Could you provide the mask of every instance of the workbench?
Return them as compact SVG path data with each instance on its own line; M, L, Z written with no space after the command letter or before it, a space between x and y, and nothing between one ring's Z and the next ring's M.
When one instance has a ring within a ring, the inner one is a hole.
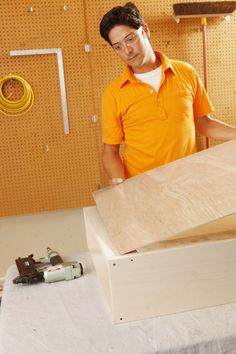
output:
M18 275L16 267L12 265L7 271L0 314L0 354L7 354L135 354L221 354L236 354L236 304L223 305L209 308L126 323L112 325L110 311L96 275L88 252L65 258L69 260L77 260L83 263L85 270L83 277L70 281L65 281L49 284L41 283L33 285L14 285L11 280Z

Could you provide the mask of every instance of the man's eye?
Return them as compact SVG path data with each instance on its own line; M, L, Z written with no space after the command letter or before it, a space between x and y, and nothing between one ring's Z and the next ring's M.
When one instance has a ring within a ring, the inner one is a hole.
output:
M133 41L134 37L132 36L133 37L126 38L126 43L129 43Z
M116 45L112 47L115 49L114 50L118 51L121 50L121 45Z

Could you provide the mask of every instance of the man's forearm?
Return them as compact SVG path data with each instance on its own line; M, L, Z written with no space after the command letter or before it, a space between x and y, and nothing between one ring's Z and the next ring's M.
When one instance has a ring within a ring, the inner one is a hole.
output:
M124 167L123 162L120 156L120 155L115 152L111 151L104 151L102 157L103 165L105 170L107 174L110 179L111 180L115 178L121 178L123 181L125 178Z
M201 134L208 137L209 138L215 139L223 141L228 141L234 139L236 139L236 128L218 120L210 117L211 116L203 116L205 117L196 118L195 123L196 130Z

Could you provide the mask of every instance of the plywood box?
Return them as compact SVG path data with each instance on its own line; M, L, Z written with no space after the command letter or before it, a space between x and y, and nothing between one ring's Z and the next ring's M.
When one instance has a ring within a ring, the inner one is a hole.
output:
M133 177L118 185L105 188L94 193L96 208L84 209L88 243L97 272L109 301L114 322L126 321L206 307L236 301L236 287L234 279L236 272L236 259L235 255L236 245L236 139Z
M121 255L115 250L101 218L96 207L84 208L84 213L88 245L98 276L111 309L113 323L119 323L167 314L174 313L221 304L236 302L236 284L235 280L236 270L236 239L228 234L229 238L221 237L214 238L214 235L210 237L180 241L169 241L161 247L149 251L137 253L137 252Z

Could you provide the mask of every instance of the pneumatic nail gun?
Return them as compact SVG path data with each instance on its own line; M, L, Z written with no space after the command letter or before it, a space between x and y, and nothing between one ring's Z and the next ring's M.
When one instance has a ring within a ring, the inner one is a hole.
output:
M16 284L22 283L25 284L31 284L36 283L39 281L43 281L47 283L50 283L63 280L70 280L81 277L83 273L83 267L81 263L77 261L64 262L58 252L54 251L49 247L47 249L47 256L39 259L39 261L35 261L32 254L27 257L23 258L19 258L15 260L19 272L19 276L13 279L13 283Z

